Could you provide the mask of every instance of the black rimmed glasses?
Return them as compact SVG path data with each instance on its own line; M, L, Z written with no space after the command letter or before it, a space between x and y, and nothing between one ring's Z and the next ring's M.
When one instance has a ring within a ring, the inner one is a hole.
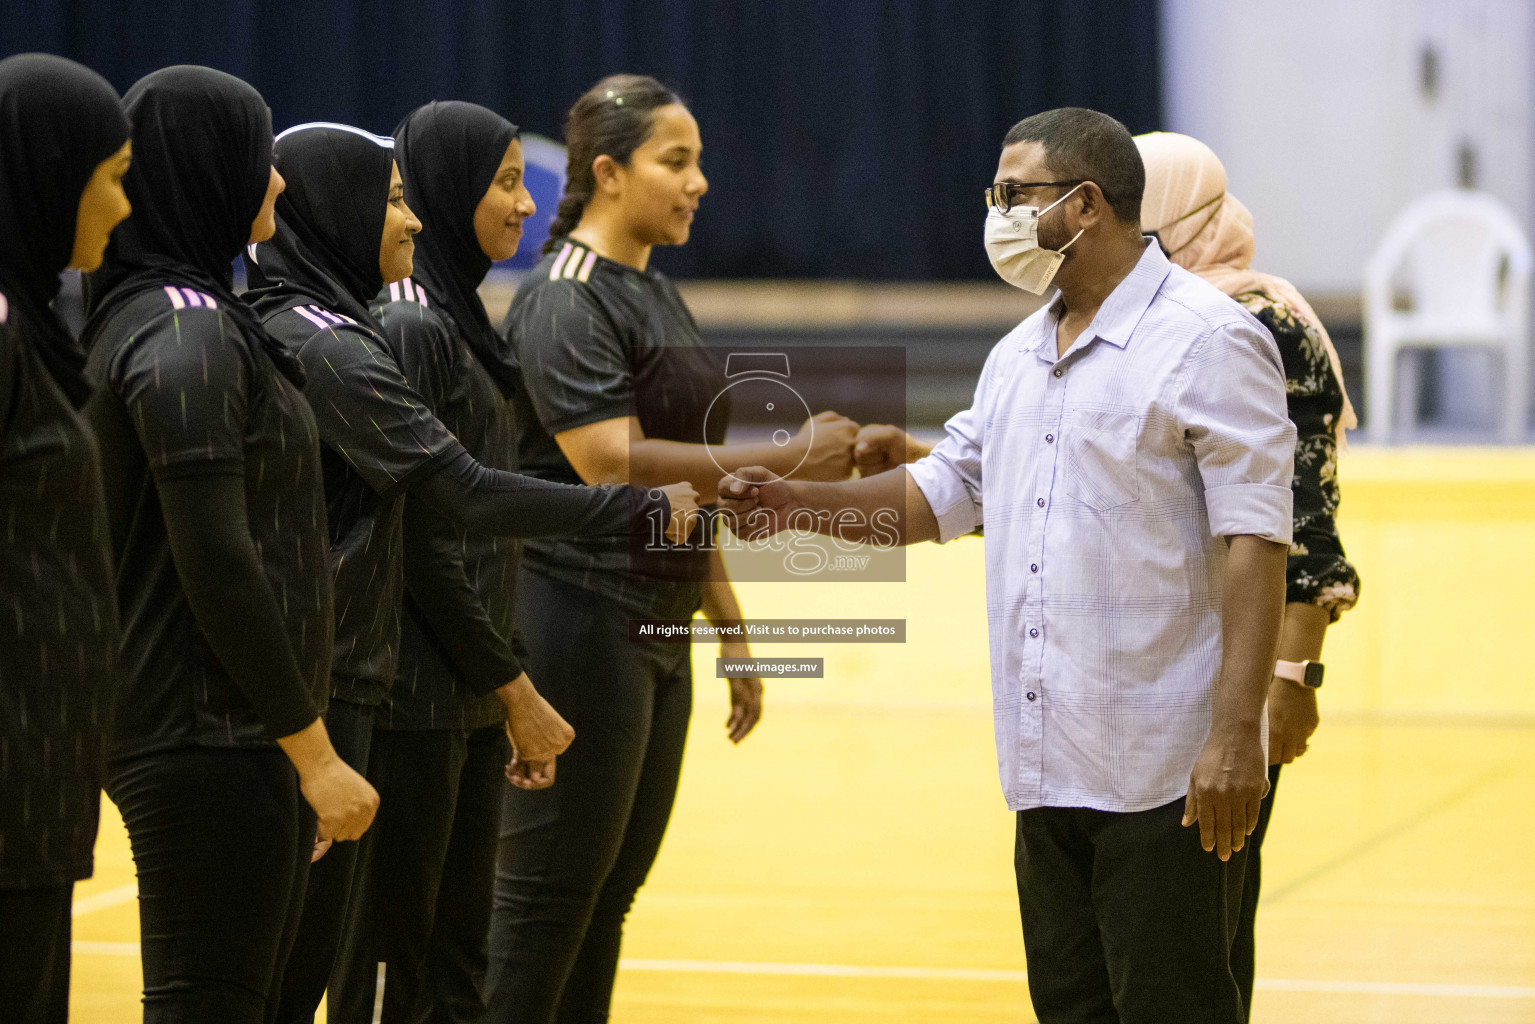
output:
M1024 192L1029 189L1052 186L1075 186L1083 183L1089 179L1074 179L1076 180L1035 182L1025 183L1006 181L995 182L984 190L988 208L994 207L1001 213L1007 213L1013 205L1020 205Z

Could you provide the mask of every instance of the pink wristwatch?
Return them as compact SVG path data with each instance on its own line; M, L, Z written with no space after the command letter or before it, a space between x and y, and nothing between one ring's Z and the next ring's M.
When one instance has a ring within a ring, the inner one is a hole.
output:
M1273 673L1275 677L1289 680L1314 690L1320 688L1323 682L1324 664L1316 661L1303 661L1297 662L1278 660Z

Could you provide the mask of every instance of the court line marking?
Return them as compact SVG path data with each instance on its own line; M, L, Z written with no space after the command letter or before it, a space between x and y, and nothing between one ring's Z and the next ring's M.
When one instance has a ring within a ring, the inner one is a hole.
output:
M1270 889L1264 888L1260 902L1264 905L1272 905L1358 857L1381 848L1388 841L1396 838L1460 803L1482 788L1500 777L1511 774L1514 766L1506 761L1479 775L1434 802L1379 830L1313 868Z
M727 974L962 981L1027 982L1026 971L1017 970L846 965L828 964L625 958L620 961L620 970L669 973L716 973ZM1311 979L1278 979L1258 978L1255 985L1259 990L1440 997L1511 999L1535 999L1535 986L1417 983ZM72 950L78 955L139 956L140 943L75 941Z
M72 905L72 917L78 918L84 915L133 901L137 898L138 892L136 883L129 883L108 890L75 899Z

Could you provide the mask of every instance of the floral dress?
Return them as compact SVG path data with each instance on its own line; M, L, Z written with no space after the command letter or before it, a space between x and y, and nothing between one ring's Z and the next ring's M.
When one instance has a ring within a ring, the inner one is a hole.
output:
M1337 472L1337 424L1343 410L1343 392L1331 367L1322 337L1285 303L1263 292L1247 292L1234 297L1273 334L1284 363L1289 413L1298 433L1292 488L1294 493L1294 535L1287 561L1287 602L1313 604L1326 610L1332 623L1357 603L1360 586L1359 574L1347 559L1337 530L1336 515L1340 500Z

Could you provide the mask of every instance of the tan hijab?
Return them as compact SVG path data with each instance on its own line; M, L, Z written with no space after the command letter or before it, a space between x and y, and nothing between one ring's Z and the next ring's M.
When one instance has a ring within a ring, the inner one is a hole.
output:
M1337 426L1338 438L1357 425L1357 417L1347 395L1337 352L1322 322L1296 288L1285 279L1250 270L1254 249L1253 221L1249 209L1226 191L1227 181L1223 164L1208 146L1184 134L1156 132L1135 137L1145 165L1146 183L1141 209L1142 230L1156 233L1174 263L1196 274L1232 297L1255 292L1286 306L1321 339L1344 400L1343 415Z

